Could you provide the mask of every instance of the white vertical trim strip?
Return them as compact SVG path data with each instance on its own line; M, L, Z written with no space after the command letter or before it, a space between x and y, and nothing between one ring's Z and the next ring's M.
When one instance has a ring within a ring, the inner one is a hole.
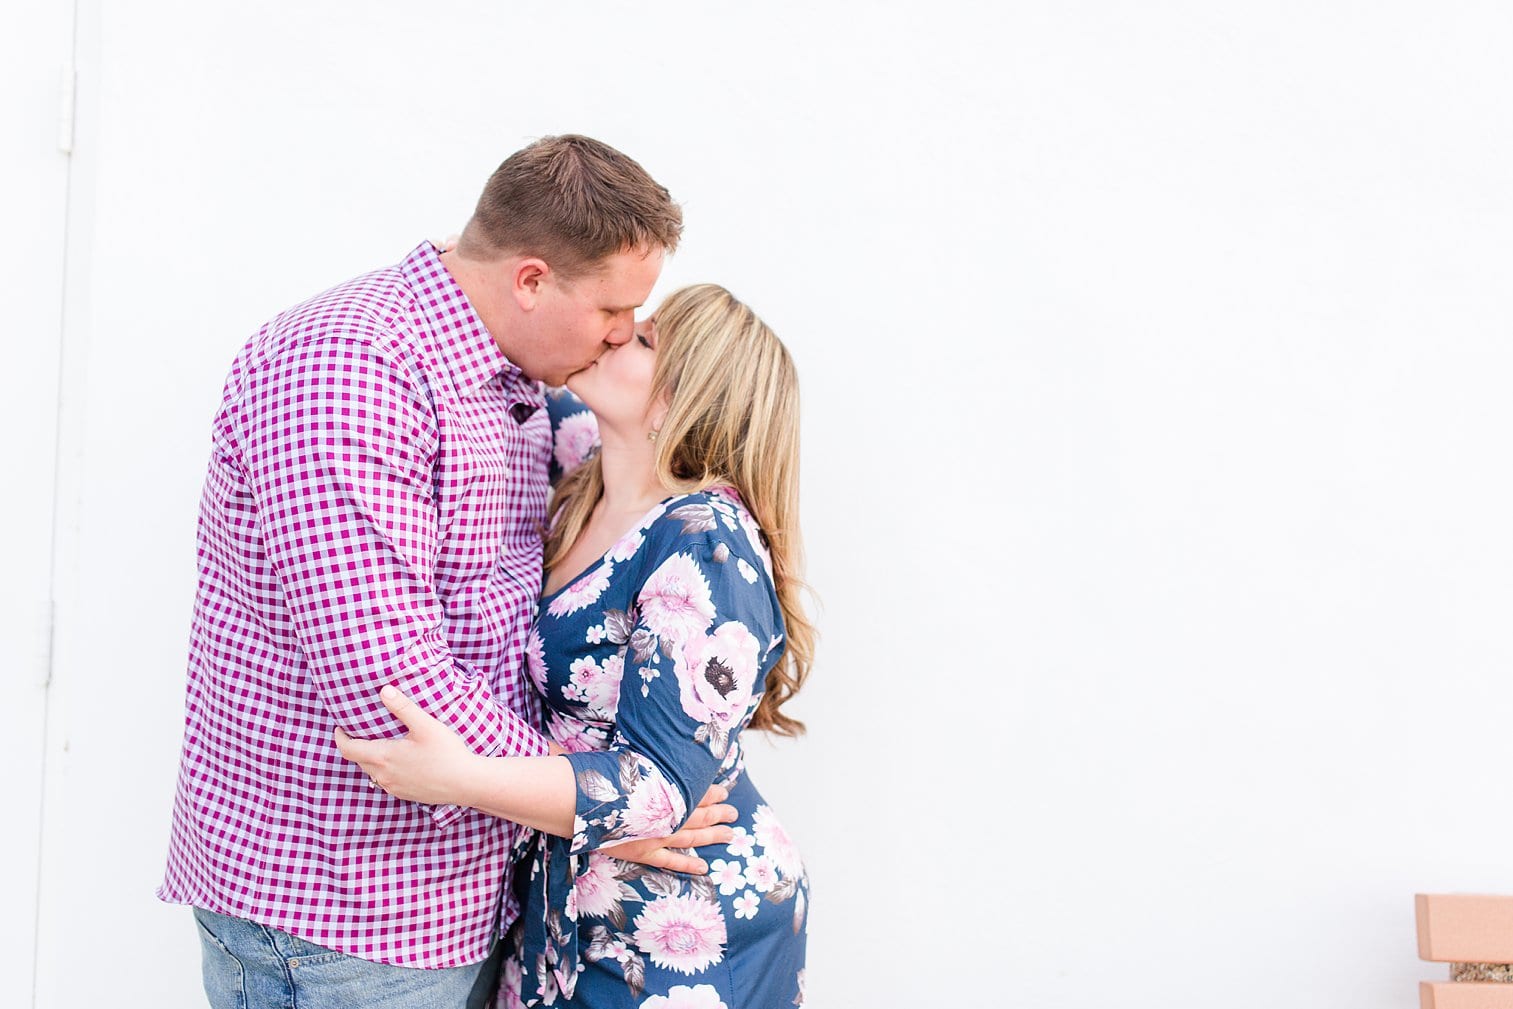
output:
M55 413L50 566L47 585L45 655L43 660L42 741L39 772L40 782L36 829L37 836L32 941L31 1009L38 1009L41 990L42 911L44 895L49 758L52 741L52 704L56 643L60 540L60 529L66 514L62 501L65 431L65 407L69 367L69 309L72 284L76 282L70 270L71 237L74 229L74 160L78 82L79 18L78 0L69 4L68 60L62 72L59 132L59 150L68 157L65 175L62 222L62 253L59 267L62 277L58 307L58 366L54 403Z
M73 152L77 78L77 73L72 61L62 69L60 76L60 104L58 145L61 152L71 156Z

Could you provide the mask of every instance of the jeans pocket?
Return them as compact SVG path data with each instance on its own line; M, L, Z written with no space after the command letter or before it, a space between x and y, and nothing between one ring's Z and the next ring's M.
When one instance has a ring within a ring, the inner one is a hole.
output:
M317 944L284 932L278 938L276 945L290 970L296 970L302 967L312 967L326 963L355 959L347 954Z
M202 976L204 989L211 1009L246 1009L244 968L240 960L206 926L197 912L195 918L202 949Z

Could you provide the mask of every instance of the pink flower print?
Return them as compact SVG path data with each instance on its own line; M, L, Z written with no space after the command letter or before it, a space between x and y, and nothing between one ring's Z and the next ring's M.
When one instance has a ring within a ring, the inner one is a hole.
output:
M746 882L740 862L733 860L715 859L710 864L709 880L718 887L721 894L728 896L745 886Z
M802 862L798 849L769 806L759 805L753 816L753 826L757 843L765 849L765 853L773 858L780 872L786 877L795 877L803 874Z
M656 635L676 641L681 641L703 632L712 624L715 614L708 584L695 561L686 554L674 554L662 563L644 584L638 597L642 622Z
M640 1009L729 1009L720 998L717 989L710 985L673 986L666 996L654 995L641 1003Z
M555 742L569 752L575 753L600 751L608 748L608 738L604 732L579 720L562 714L556 711L550 711L548 719L548 733Z
M744 858L750 858L754 853L753 840L744 826L737 826L732 828L733 837L726 850L729 854Z
M772 857L764 854L750 858L745 869L746 882L757 891L763 893L770 891L779 881L776 862Z
M562 686L562 694L566 700L580 704L585 702L586 694L583 685L584 680L591 681L598 672L598 665L591 656L574 660L570 666L570 677L568 682Z
M745 506L738 492L733 487L721 485L708 488L705 493L713 499L712 505L718 507L723 505L722 509L733 514L736 507L744 510Z
M529 677L539 693L546 694L548 690L546 670L544 660L544 644L537 630L533 625L528 634L525 651L526 665Z
M611 549L607 555L610 560L616 562L622 562L631 558L639 549L645 539L644 533L641 528L637 528L624 535Z
M613 713L618 701L620 679L623 672L623 656L610 656L602 667L590 656L575 660L570 664L571 675L570 682L562 687L565 699L587 705L597 713Z
M728 728L738 722L750 701L756 678L760 645L744 625L737 621L727 621L711 635L694 637L687 642L680 655L675 656L674 668L678 677L682 707L688 715L701 724L715 722Z
M738 492L733 488L727 485L712 485L705 490L706 495L721 501L736 501L740 500Z
M654 506L640 521L637 528L644 531L654 524L656 520L666 513L668 502L664 501Z
M622 815L622 822L634 838L666 837L676 831L686 817L685 803L681 795L658 774L647 774L642 777L627 799L627 804Z
M501 986L497 1004L505 1009L524 1009L524 1004L521 999L521 992L523 976L520 960L516 957L505 957L501 973Z
M722 520L727 528L733 531L737 528L735 509L718 495L711 493L709 497L709 504L713 511L721 516Z
M737 506L736 515L750 545L757 556L762 562L770 579L772 576L772 566L769 552L763 541L762 534L756 522L744 505L737 496L734 502Z
M727 936L725 922L719 906L695 896L660 897L650 903L635 920L634 940L641 951L647 954L657 966L692 975L721 961Z
M607 561L582 576L562 591L549 605L547 611L549 615L560 617L580 610L595 602L608 587L610 577L613 572L613 564Z
M755 569L743 559L737 558L737 568L743 579L749 584L753 584L757 581L758 575Z
M599 435L596 418L589 410L567 416L562 420L555 434L554 457L564 474L576 468L599 446Z
M748 889L744 894L734 900L733 905L736 919L750 919L755 917L760 907L761 900L756 893Z
M589 854L588 868L577 878L573 893L576 897L578 916L605 917L621 903L620 882L615 878L616 868L614 863L607 857L595 852Z
M596 711L608 719L613 719L617 710L624 665L624 654L616 654L606 658L602 666L603 677L590 701Z

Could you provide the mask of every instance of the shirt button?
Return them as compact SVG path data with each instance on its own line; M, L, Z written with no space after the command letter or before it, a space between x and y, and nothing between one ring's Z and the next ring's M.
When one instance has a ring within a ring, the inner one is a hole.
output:
M288 965L290 969L296 969L299 967L300 963L298 959L293 959L289 961Z

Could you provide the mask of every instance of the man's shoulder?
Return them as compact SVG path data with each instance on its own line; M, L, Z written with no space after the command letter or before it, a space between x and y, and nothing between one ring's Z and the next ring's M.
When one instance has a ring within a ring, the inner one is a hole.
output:
M329 336L349 340L358 340L382 347L413 341L414 334L416 298L398 266L391 266L354 277L287 309L268 323L266 331L295 341Z
M271 367L276 368L291 355L307 356L322 347L355 347L389 361L407 372L426 372L423 334L418 323L417 298L399 265L379 269L354 277L292 306L270 319L246 342L233 368L233 376L247 377Z

